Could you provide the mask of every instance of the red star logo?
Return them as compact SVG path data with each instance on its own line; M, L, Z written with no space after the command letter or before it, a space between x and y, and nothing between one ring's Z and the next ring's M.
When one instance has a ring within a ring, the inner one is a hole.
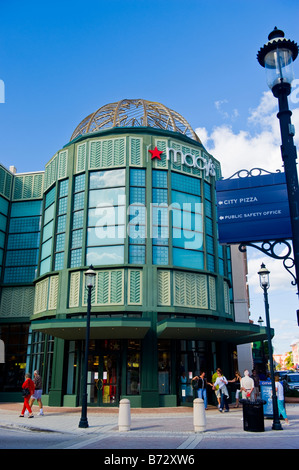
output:
M152 155L151 159L156 158L160 159L161 161L161 156L160 156L163 152L164 151L159 151L157 147L157 145L154 150L149 150L149 151Z

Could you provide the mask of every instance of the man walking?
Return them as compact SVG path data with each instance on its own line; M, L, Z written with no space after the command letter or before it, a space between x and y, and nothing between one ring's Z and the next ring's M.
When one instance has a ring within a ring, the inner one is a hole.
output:
M35 385L35 390L33 395L31 396L30 401L30 406L31 408L35 400L36 399L38 403L39 407L40 410L38 414L42 416L44 415L43 410L43 406L41 398L42 394L42 380L39 374L39 372L40 371L36 370L34 372L34 377L33 381Z

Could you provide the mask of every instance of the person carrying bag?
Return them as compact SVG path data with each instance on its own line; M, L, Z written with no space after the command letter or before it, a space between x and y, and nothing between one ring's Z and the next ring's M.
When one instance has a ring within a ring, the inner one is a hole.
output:
M34 382L31 379L31 374L27 373L25 376L25 380L23 384L22 385L22 394L24 398L24 403L22 411L20 415L20 417L24 417L24 414L27 408L29 414L28 418L32 418L34 417L32 411L31 406L30 408L29 402L31 395L34 394L35 388Z

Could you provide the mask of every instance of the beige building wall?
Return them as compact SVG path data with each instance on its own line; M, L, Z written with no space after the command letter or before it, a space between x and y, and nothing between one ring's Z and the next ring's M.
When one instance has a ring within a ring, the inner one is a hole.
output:
M249 318L250 314L249 309L249 294L247 280L247 253L239 251L238 245L231 245L232 276L233 282L234 301L235 319L236 322L249 323ZM253 365L252 350L251 343L237 346L238 362L238 366L239 372L243 375L244 370L247 369L251 372Z

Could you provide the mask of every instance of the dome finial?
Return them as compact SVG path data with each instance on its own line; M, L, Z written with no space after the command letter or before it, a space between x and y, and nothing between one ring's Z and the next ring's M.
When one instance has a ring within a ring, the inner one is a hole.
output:
M272 32L268 35L268 39L269 41L273 39L280 38L284 38L285 36L284 32L281 30L280 30L275 26Z

